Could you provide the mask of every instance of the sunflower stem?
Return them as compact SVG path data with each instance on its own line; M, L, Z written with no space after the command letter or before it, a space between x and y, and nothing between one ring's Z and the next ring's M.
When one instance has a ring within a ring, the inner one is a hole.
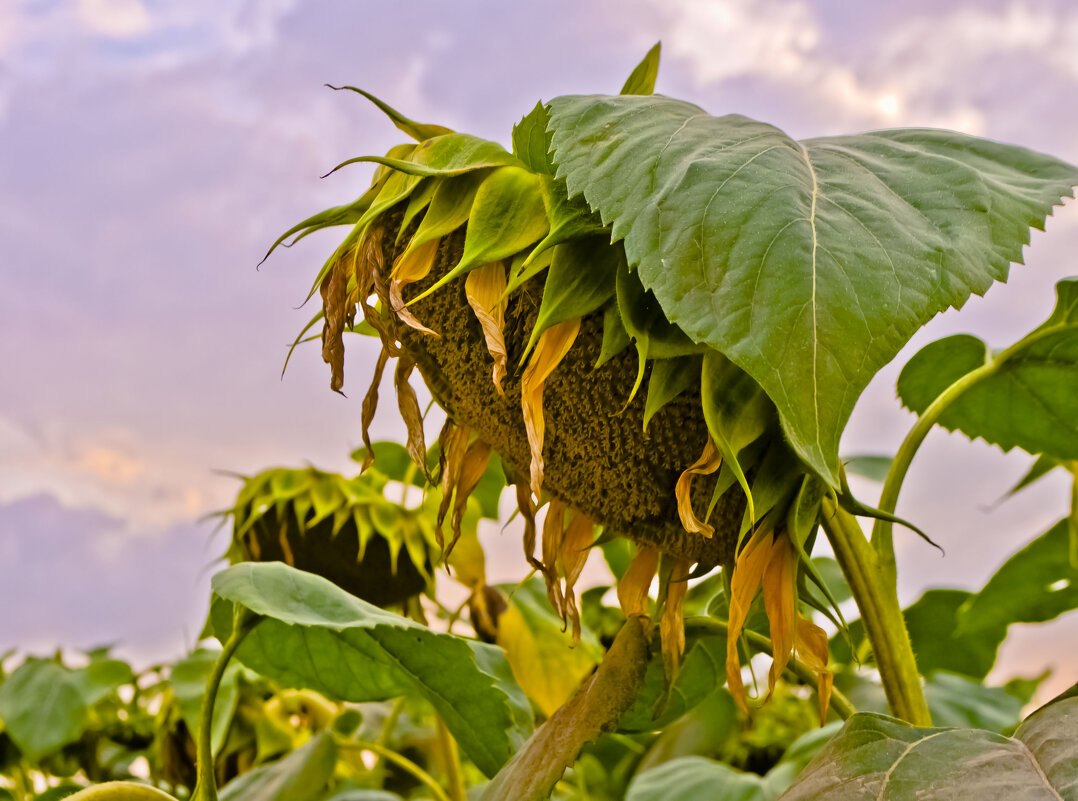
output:
M217 792L212 743L213 711L219 687L226 669L231 658L246 636L260 620L260 616L237 604L234 608L232 629L209 675L200 713L199 726L199 737L197 747L197 783L192 797L193 801L217 801Z
M911 643L897 595L896 577L892 551L890 560L882 557L865 536L855 517L838 506L832 498L825 498L823 507L822 524L859 609L866 634L872 649L891 712L897 717L919 727L931 727L931 719Z

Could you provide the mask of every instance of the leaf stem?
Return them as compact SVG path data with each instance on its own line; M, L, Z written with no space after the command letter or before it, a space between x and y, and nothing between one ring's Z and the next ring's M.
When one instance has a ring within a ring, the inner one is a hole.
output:
M905 621L898 599L893 569L893 552L889 563L873 548L855 518L836 504L832 498L825 498L821 518L822 525L832 546L836 559L846 578L858 607L868 640L871 646L890 708L893 714L915 726L931 727L931 720Z
M229 662L243 640L259 621L261 617L255 613L237 604L234 608L232 629L209 675L201 709L199 723L199 735L197 747L197 783L192 797L193 801L217 801L217 792L212 743L213 711L220 684Z
M948 406L970 387L994 373L1005 359L1006 353L995 359L990 358L986 364L966 374L950 385L927 407L907 434L892 462L884 483L878 507L882 511L891 515L895 512L899 493L911 463L924 439ZM893 580L895 572L895 561L891 521L877 519L873 528L871 542L881 561L881 566L891 574Z
M432 776L417 764L387 747L375 742L355 740L338 740L338 744L341 748L363 750L369 751L394 764L411 774L418 780L429 788L437 801L453 801Z
M727 622L716 618L700 616L692 616L685 619L686 630L692 628L712 630L725 635L728 630ZM846 696L837 689L832 689L829 706L841 719L846 720L857 711ZM791 656L787 669L808 686L813 686L816 681L816 675L810 668L795 656ZM742 635L756 650L773 656L772 644L769 638L755 631L745 630Z
M458 746L449 731L441 716L436 713L436 732L439 752L443 762L452 801L465 801L466 793L460 766Z

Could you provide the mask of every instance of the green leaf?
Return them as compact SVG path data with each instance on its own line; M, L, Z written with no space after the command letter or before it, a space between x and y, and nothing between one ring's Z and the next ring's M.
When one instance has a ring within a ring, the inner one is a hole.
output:
M1021 259L1031 226L1040 228L1054 205L1072 194L1078 170L1058 160L1020 148L945 131L921 129L880 131L861 135L795 141L777 128L737 115L712 117L693 104L659 96L591 96L556 97L550 103L555 163L571 194L581 193L624 242L628 258L666 313L692 340L717 348L761 384L776 406L784 429L798 455L837 489L839 438L856 400L870 380L929 318L1006 278L1010 263Z
M1047 621L1078 607L1078 569L1070 560L1070 536L1067 520L1063 520L1009 558L989 580L982 590L966 602L958 614L958 633L975 633L1013 623L1033 623Z
M1039 455L1036 459L1027 472L1018 482L1008 490L1007 495L1012 495L1022 490L1031 485L1055 469L1062 466L1059 460L1042 455Z
M322 733L314 736L307 743L279 761L258 767L232 780L220 792L220 801L311 801L321 801L333 778L338 758L338 746L330 734Z
M653 46L638 65L634 69L620 91L620 95L650 95L654 93L659 65L661 49L661 41Z
M569 198L563 181L553 179L544 175L542 181L543 201L549 221L549 233L534 247L524 263L525 268L547 250L557 245L577 238L595 234L603 234L609 248L609 236L597 215L591 211L586 202L579 195Z
M954 381L987 363L993 368L954 399L940 415L939 424L952 431L959 430L971 438L981 438L1007 451L1016 446L1034 454L1043 454L1062 460L1078 459L1078 279L1067 279L1056 284L1057 304L1049 320L1018 342L993 358L984 342L969 335L957 335L931 343L916 354L903 369L898 380L898 395L906 406L919 415Z
M180 714L192 737L197 742L200 729L199 725L202 703L208 677L219 655L219 650L200 648L172 665L169 676L169 684L178 703ZM239 696L238 680L244 669L238 663L232 662L226 668L220 683L214 706L211 734L211 750L216 757L223 745L237 707Z
M549 112L542 102L538 102L535 107L514 126L512 133L512 151L532 172L553 175L554 169L550 154L551 146L551 135L548 130Z
M424 243L447 235L467 222L479 187L491 173L487 171L477 171L454 179L440 182L430 202L429 207L407 247L405 253L410 252Z
M792 787L782 797L784 801L890 801L916 798L928 801L964 801L971 798L1002 799L1013 801L1052 799L1071 801L1078 797L1078 698L1064 695L1032 714L1011 737L980 729L915 728L893 718L873 713L859 713L851 717L830 744L811 762Z
M599 309L614 296L616 275L620 262L620 249L611 248L604 236L591 236L562 243L554 248L553 259L548 269L539 311L521 360L522 363L542 333L551 327L565 321L584 317Z
M773 798L764 780L756 774L742 772L722 763L698 756L687 756L672 760L635 776L625 797L626 801L769 801Z
M604 310L603 327L603 335L600 354L594 366L597 369L617 355L631 344L631 339L622 322L620 311L616 304L612 304Z
M452 130L440 125L419 123L405 117L400 113L373 95L361 89L351 86L343 86L339 87L326 84L326 86L337 91L346 90L358 93L376 105L394 124L399 130L420 142L445 134L452 133Z
M995 663L998 650L1006 635L1007 623L1000 620L987 620L977 630L969 630L961 626L963 604L969 604L975 596L965 590L939 588L927 590L918 600L903 611L912 646L917 656L918 668L923 675L930 675L937 671L944 671L980 680L985 678ZM837 662L848 662L852 660L848 644L837 635L831 642L832 656ZM850 640L859 651L865 640L863 625L859 619L848 626Z
M643 425L646 430L651 418L664 406L682 393L699 385L702 363L702 356L696 355L670 359L657 359L652 362L652 368L648 383L648 390L643 419Z
M667 685L660 644L657 640L653 643L643 685L634 704L619 720L618 727L620 731L634 733L661 730L692 709L725 683L726 638L711 631L701 632L688 628L685 654L672 686Z
M492 646L432 631L414 622L359 600L322 578L275 563L243 563L214 575L212 588L222 601L237 603L265 617L244 640L237 653L238 660L258 672L287 686L311 689L333 698L355 702L383 700L417 692L434 706L466 754L486 775L493 775L530 733L531 710L520 689L514 684L503 654ZM212 611L216 634L224 638L231 625L230 603L216 602Z
M925 685L925 693L934 725L942 727L956 727L977 728L1002 733L1012 731L1021 720L1021 715L1024 704L1022 700L1010 694L1005 687L989 687L976 680L946 672L937 672Z
M80 737L87 719L87 707L82 688L73 671L50 660L30 658L17 668L0 686L0 716L4 729L29 761L33 762Z
M843 458L843 462L846 473L858 476L882 483L886 477L893 461L894 456L863 454Z

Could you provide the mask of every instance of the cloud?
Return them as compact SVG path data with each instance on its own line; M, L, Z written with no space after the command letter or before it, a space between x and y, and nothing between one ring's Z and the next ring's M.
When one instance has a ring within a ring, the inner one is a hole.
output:
M141 0L78 0L77 6L80 19L90 31L110 38L126 39L147 33L151 28L151 17L146 7Z

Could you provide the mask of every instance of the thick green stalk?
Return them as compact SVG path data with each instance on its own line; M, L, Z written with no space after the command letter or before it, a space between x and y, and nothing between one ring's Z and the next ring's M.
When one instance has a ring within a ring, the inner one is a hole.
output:
M217 801L217 792L212 741L213 711L218 690L225 671L231 658L248 633L254 628L260 617L246 608L236 605L234 609L232 631L225 643L209 675L200 713L197 752L197 783L192 797L192 801Z
M931 727L931 719L894 581L893 554L890 563L881 558L866 538L856 519L830 499L824 499L822 524L859 609L866 634L871 645L890 709L894 715L916 726Z

